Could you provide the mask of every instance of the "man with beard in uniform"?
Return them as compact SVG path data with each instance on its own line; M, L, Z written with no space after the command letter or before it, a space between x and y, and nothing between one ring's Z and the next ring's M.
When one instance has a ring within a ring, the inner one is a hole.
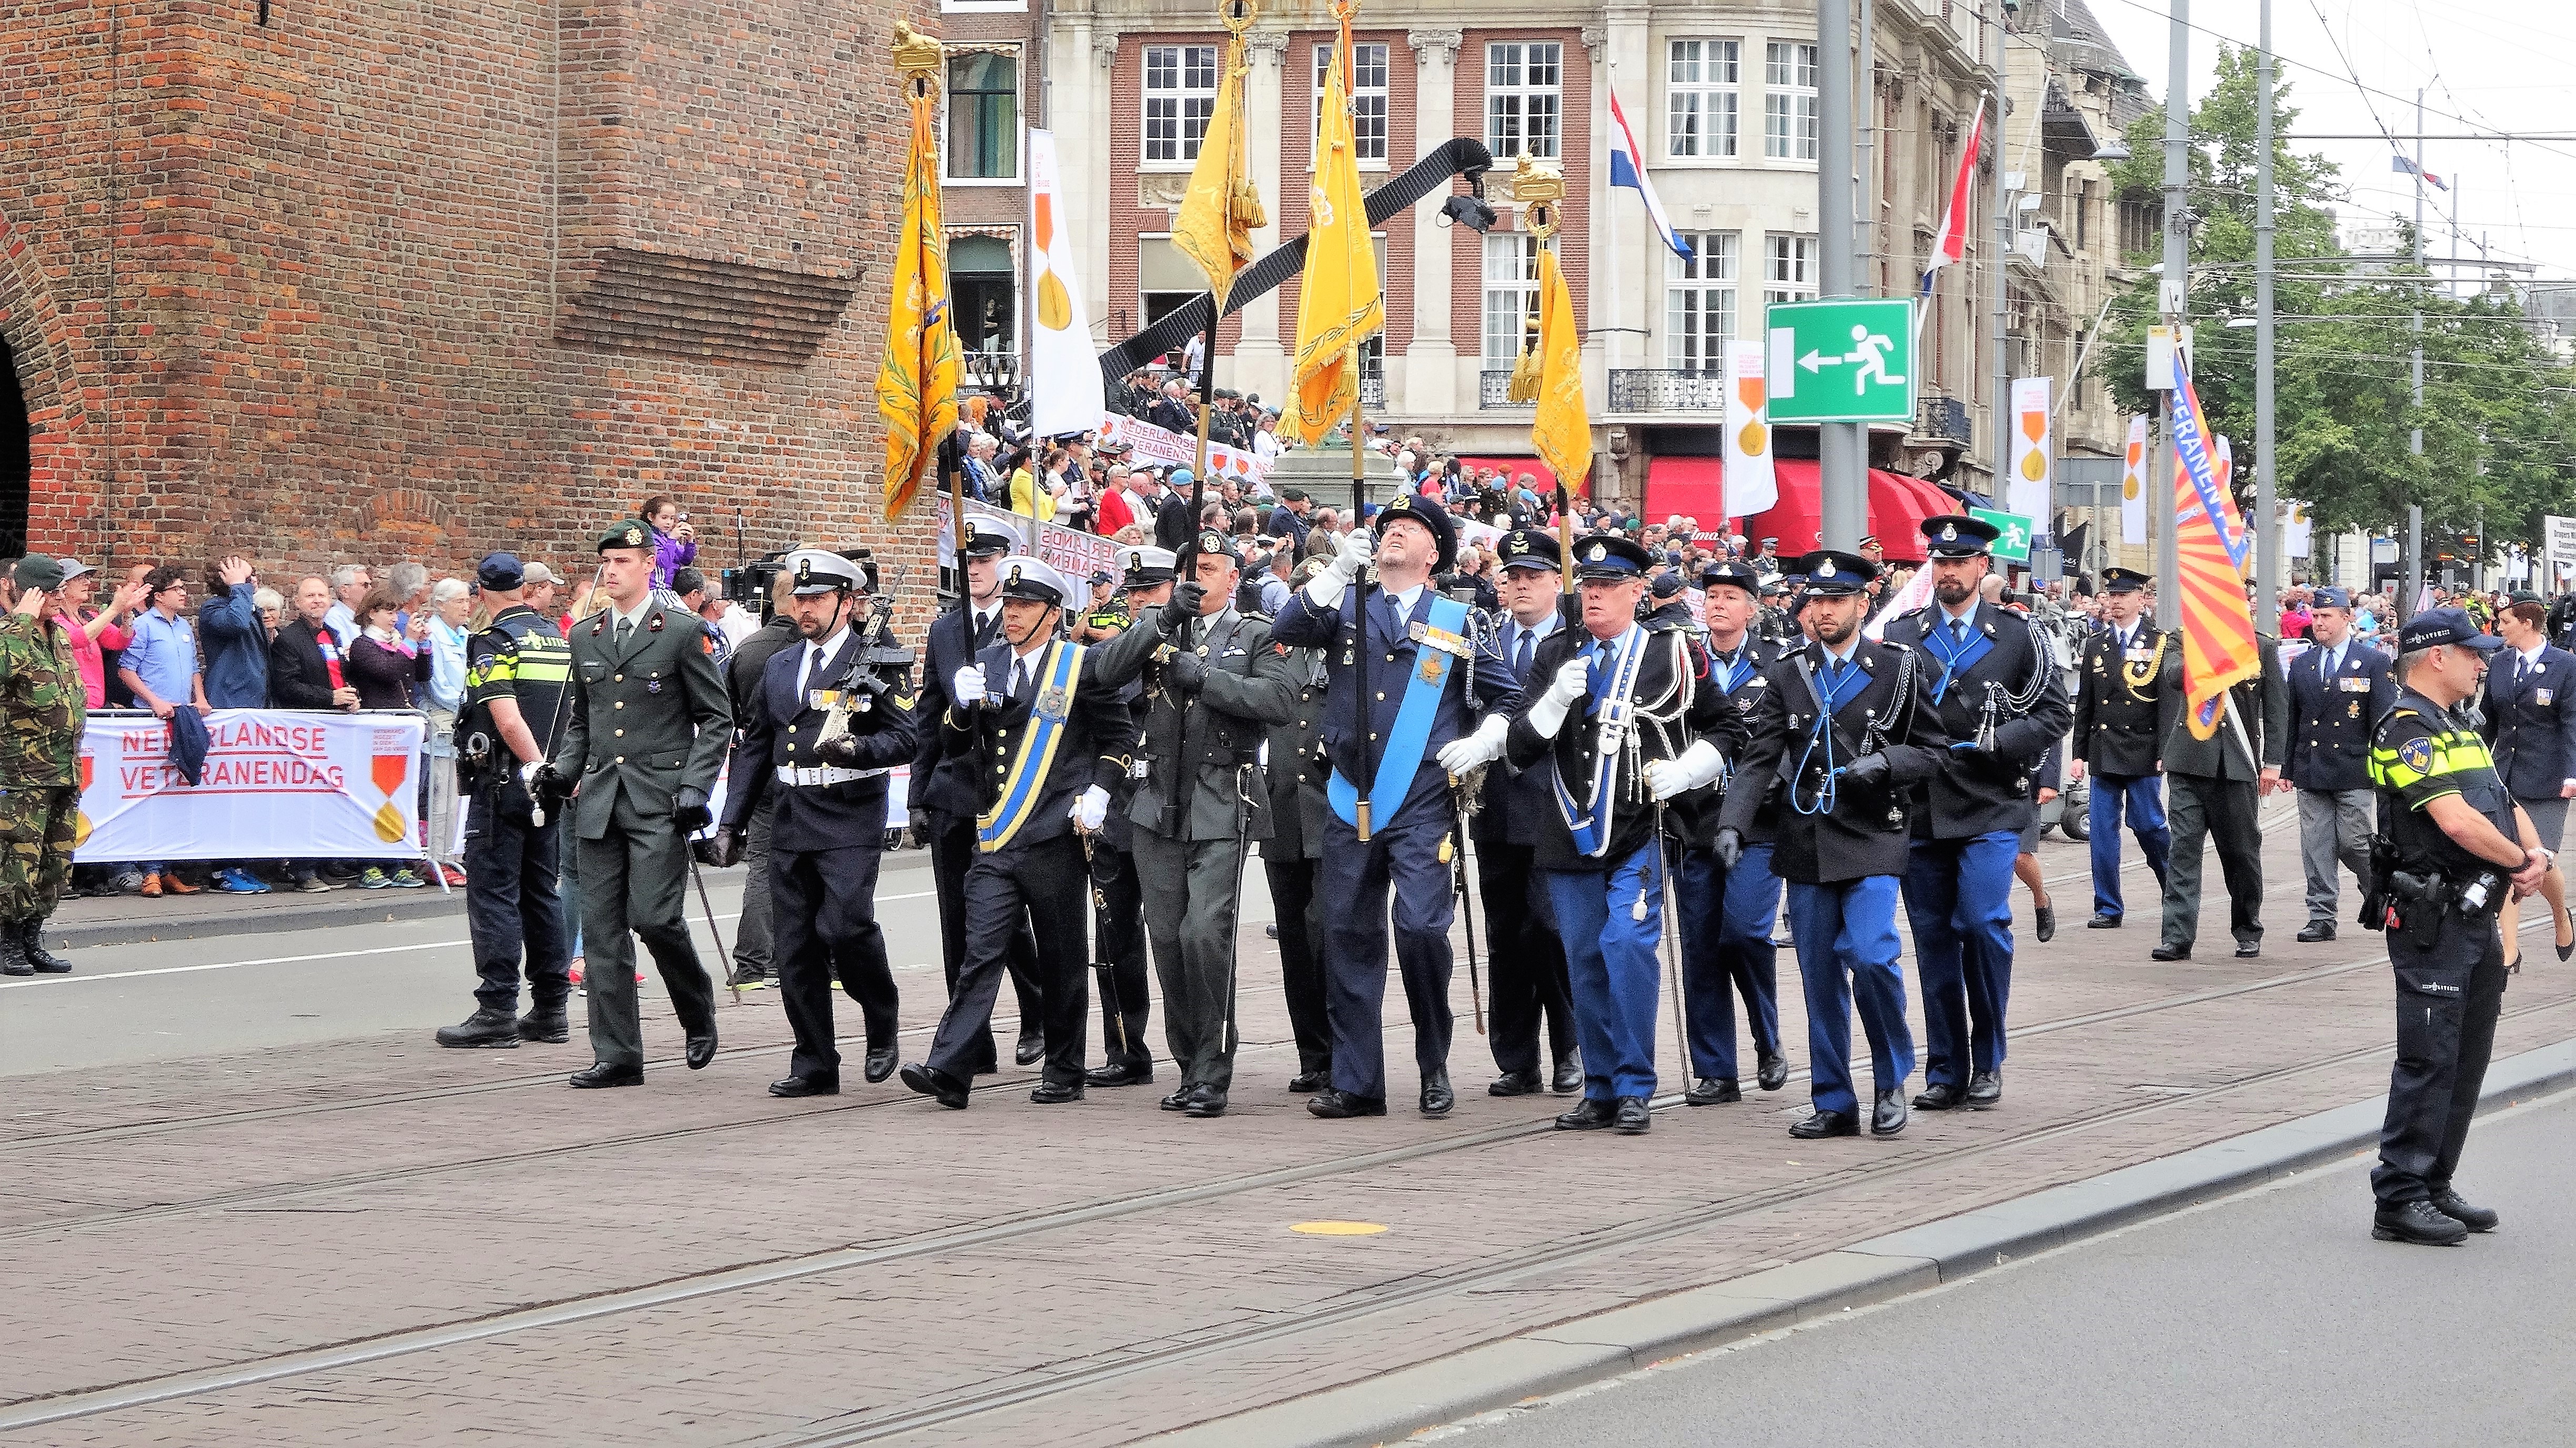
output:
M1913 1066L1896 923L1901 877L1907 865L1908 809L1915 786L1946 766L1948 739L1929 696L1931 680L1920 655L1898 642L1873 642L1861 634L1874 566L1854 554L1825 550L1803 556L1793 569L1808 579L1798 612L1815 639L1768 666L1735 772L1741 782L1777 778L1783 790L1773 865L1784 881L1808 1009L1814 1114L1789 1129L1799 1139L1858 1135L1861 1121L1849 1060L1851 1014L1856 1000L1874 1060L1871 1135L1895 1137L1909 1121L1903 1085ZM1739 784L1728 791L1712 848L1722 866L1738 867L1766 793Z
M2084 640L2072 708L2069 782L2093 775L2088 807L2088 840L2096 909L2088 929L2119 928L2124 918L2119 831L2123 815L2161 889L2169 862L2170 838L2164 811L2159 753L2163 653L2177 644L2145 618L2147 574L2114 566L2103 571L2103 626Z
M898 998L874 904L885 835L887 771L916 756L916 722L901 679L870 671L866 658L867 586L858 565L833 552L804 548L783 560L793 588L784 610L793 618L800 644L774 652L745 714L724 816L713 845L719 867L737 862L756 812L770 809L768 876L781 1001L795 1037L788 1075L769 1086L770 1095L789 1098L839 1093L840 1065L830 992L834 977L862 1008L866 1033L865 1079L881 1082L895 1070Z
M1108 979L1101 998L1104 1064L1086 1073L1086 1085L1109 1088L1153 1082L1153 1059L1146 1033L1150 1018L1144 897L1127 810L1135 791L1136 740L1131 737L1119 747L1127 773L1113 789L1103 828L1083 836L1094 896L1095 962L1108 968ZM1095 611L1076 624L1076 642L1104 643L1121 636L1169 598L1175 576L1173 554L1156 546L1130 546L1121 548L1123 600L1116 611ZM1141 678L1126 681L1122 692L1132 713L1140 711L1145 691Z
M2013 951L2011 895L2022 833L2036 818L2032 775L2069 726L2071 714L2048 639L2023 616L1982 601L1997 525L1970 516L1942 515L1921 521L1936 603L1895 620L1886 634L1919 650L1930 680L1929 697L1951 746L1947 766L1929 775L1912 804L1914 834L1902 890L1914 940L1926 1022L1925 1089L1912 1103L1917 1110L1988 1109L1999 1104Z
M1019 540L1002 524L986 516L972 518L960 561L965 593L964 604L937 617L928 631L916 710L921 738L908 775L908 805L914 837L928 844L941 926L944 977L953 1002L967 940L963 880L975 854L974 825L981 782L971 776L969 760L942 752L938 724L951 706L947 684L1000 637L999 561L1015 549ZM1021 1020L1014 1060L1022 1066L1032 1064L1043 1054L1041 993L1036 980L1035 938L1025 922L1012 942L1007 963ZM984 1040L969 1052L967 1068L972 1074L991 1074L999 1065L987 1025Z
M1298 695L1289 721L1271 727L1267 743L1265 782L1269 795L1272 833L1260 846L1275 917L1285 1003L1300 1064L1287 1089L1296 1094L1312 1094L1331 1085L1331 1031L1326 1006L1321 948L1323 935L1322 903L1315 887L1329 808L1324 786L1330 765L1322 752L1320 726L1328 684L1322 651L1310 648L1290 649L1274 640L1271 646L1288 661ZM1290 580L1302 590L1327 564L1320 558L1300 563Z
M1478 884L1491 963L1491 1049L1501 1074L1487 1089L1496 1096L1575 1092L1583 1085L1583 1067L1575 1038L1566 958L1547 895L1535 875L1534 857L1547 814L1554 810L1549 769L1543 764L1522 770L1500 761L1484 775L1484 805L1470 820L1479 869ZM1544 530L1518 529L1498 541L1499 594L1507 616L1495 640L1521 692L1546 685L1546 679L1533 680L1538 648L1563 627L1560 544ZM1542 1016L1547 1028L1552 1072L1544 1082L1539 1071Z
M1781 1089L1789 1072L1779 1035L1774 927L1782 886L1772 867L1774 830L1770 807L1758 807L1742 830L1742 854L1731 868L1719 861L1710 845L1694 839L1676 867L1676 897L1687 1019L1683 1026L1695 1077L1684 1098L1691 1106L1740 1102L1734 1000L1740 994L1757 1057L1757 1083L1764 1092ZM1782 648L1752 634L1761 580L1749 564L1726 560L1703 574L1709 658L1707 690L1721 702L1710 736L1719 754L1740 759L1753 712L1770 685L1763 671L1782 657ZM1719 793L1700 819L1711 836L1727 793L1741 788L1762 799L1776 794L1772 776L1731 775L1722 771L1712 779Z

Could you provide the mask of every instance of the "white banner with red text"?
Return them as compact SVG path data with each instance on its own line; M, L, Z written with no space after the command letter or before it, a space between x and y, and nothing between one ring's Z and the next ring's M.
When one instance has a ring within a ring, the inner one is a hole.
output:
M1130 416L1111 412L1103 416L1096 435L1101 446L1125 445L1133 449L1133 457L1164 466L1195 467L1197 439ZM1268 475L1270 464L1253 452L1212 441L1208 445L1209 483L1231 479L1247 488Z
M103 861L415 858L425 856L419 807L425 718L416 713L220 710L204 717L210 744L196 785L189 784L171 754L169 725L148 713L116 711L89 714L80 745L81 800L75 858L83 863Z

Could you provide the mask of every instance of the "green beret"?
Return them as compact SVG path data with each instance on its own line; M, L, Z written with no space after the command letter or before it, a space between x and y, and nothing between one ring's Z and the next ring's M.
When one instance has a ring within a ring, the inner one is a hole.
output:
M628 518L614 523L605 529L599 538L596 551L603 552L619 548L651 549L655 546L650 529L640 519Z

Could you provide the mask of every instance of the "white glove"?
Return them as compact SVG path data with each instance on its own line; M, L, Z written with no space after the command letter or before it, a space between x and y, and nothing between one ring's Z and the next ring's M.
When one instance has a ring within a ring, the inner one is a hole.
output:
M1472 734L1458 738L1440 749L1436 757L1444 771L1453 776L1462 776L1503 756L1509 721L1500 714L1487 716Z
M1561 666L1546 692L1531 706L1527 718L1541 738L1553 739L1575 702L1587 694L1589 687L1589 662L1578 655Z
M1714 745L1705 739L1694 741L1678 758L1654 760L1645 766L1646 778L1654 799L1660 802L1713 782L1723 770L1724 761Z
M969 705L980 702L986 697L985 675L980 665L969 665L959 669L952 677L951 700L958 705Z
M1341 536L1338 551L1331 561L1310 580L1305 589L1306 595L1314 607L1322 611L1337 611L1344 592L1366 566L1373 553L1373 534L1363 528L1355 527Z
M1075 801L1068 815L1080 831L1090 833L1099 830L1105 821L1110 797L1105 789L1095 785L1085 790Z

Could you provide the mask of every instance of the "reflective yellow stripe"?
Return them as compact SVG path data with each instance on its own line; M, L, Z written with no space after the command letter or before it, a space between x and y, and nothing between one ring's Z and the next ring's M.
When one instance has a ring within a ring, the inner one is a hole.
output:
M2493 770L2494 762L2486 742L2471 730L2450 730L2425 737L2431 748L2429 764L2420 770L2403 760L2399 750L2374 745L2369 767L2376 786L2403 791L2429 778Z

